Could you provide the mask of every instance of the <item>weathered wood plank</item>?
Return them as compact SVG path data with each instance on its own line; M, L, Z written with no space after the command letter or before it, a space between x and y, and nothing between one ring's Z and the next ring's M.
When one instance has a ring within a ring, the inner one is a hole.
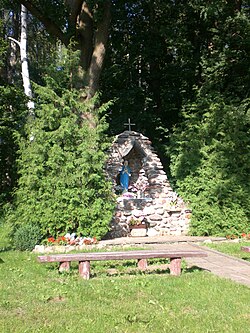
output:
M250 252L250 246L245 246L241 247L241 250L245 252Z
M79 263L79 275L83 278L87 280L90 278L90 261L82 261L80 262Z
M171 258L170 261L170 274L175 276L179 276L181 273L181 258Z
M60 262L59 265L59 272L62 272L60 273L67 271L71 270L70 269L70 262L68 261L64 262Z
M162 258L171 258L194 257L205 257L208 255L204 252L200 251L176 251L170 250L172 251L166 250L145 250L141 251L132 251L110 252L95 252L72 254L58 254L42 256L38 256L38 261L42 263L50 262L85 261L97 261L112 260L139 259Z
M147 263L147 259L138 259L138 268L141 270L146 270L148 266Z

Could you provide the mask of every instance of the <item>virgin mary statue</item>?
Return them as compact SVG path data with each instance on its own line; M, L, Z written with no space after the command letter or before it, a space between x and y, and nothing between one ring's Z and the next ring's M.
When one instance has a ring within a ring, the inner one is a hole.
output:
M124 192L128 191L129 181L131 174L131 170L129 166L128 167L128 162L129 161L125 160L124 164L120 172L120 185L122 186L123 192Z

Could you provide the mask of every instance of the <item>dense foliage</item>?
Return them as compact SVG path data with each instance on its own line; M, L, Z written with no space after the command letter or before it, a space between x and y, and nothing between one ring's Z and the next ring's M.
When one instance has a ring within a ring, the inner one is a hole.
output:
M210 37L210 47L202 57L202 85L197 91L195 99L190 103L183 107L183 120L173 133L170 153L172 161L171 165L172 175L176 180L179 191L190 202L193 209L192 234L214 235L237 234L250 230L249 222L250 210L250 186L249 182L250 142L249 130L250 116L250 74L249 70L250 56L250 20L246 13L235 12L234 15L226 16L222 12L220 22L214 32Z
M9 216L20 224L31 222L40 226L44 236L50 234L54 236L67 231L76 231L101 237L106 232L112 209L112 200L108 185L103 174L104 155L107 129L106 123L99 120L103 112L107 117L110 136L124 131L124 123L130 118L135 125L132 129L149 136L158 151L175 189L189 202L193 210L191 232L198 235L222 235L249 231L249 207L250 187L248 179L250 160L249 150L250 34L250 5L248 0L238 1L206 1L200 0L158 1L111 1L111 21L108 47L100 80L101 97L96 104L87 100L89 73L93 74L90 63L98 69L97 82L103 63L96 67L94 47L99 45L97 35L101 28L106 1L87 1L82 21L89 19L90 25L73 25L77 16L69 14L77 2L70 2L70 8L66 8L64 4L53 1L42 3L34 0L11 2L1 0L2 12L0 44L1 100L0 154L1 158L1 206L12 199L11 194L20 176L15 192L15 204ZM30 75L36 90L36 116L33 120L26 117L25 99L21 93L21 70L18 47L8 41L8 35L18 39L20 32L20 11L17 2L37 6L41 15L36 17L36 11L28 15L28 48ZM82 62L90 51L86 72L82 73L73 54L72 49L80 49ZM18 168L15 161L19 153ZM83 45L84 38L90 42ZM107 108L110 100L115 102Z
M38 98L36 104L36 118L30 120L26 127L26 137L20 138L19 161L19 177L18 187L15 193L15 209L8 218L21 224L32 223L40 227L43 236L53 236L62 235L68 232L75 232L79 235L101 237L107 233L112 213L112 198L110 192L110 186L104 175L103 169L105 158L103 150L107 147L104 143L103 129L105 129L105 122L100 122L96 127L91 128L86 120L79 121L80 115L84 116L89 106L79 102L78 92L66 90L60 96L52 89L51 85L56 86L56 82L52 81L45 87L37 86L36 91ZM95 111L100 113L104 111L107 104Z
M22 224L15 232L13 236L13 243L14 247L16 250L25 251L32 251L36 245L40 243L42 239L41 229L38 225L31 223L29 224Z
M17 176L17 167L16 163L17 153L17 147L16 140L17 134L22 135L24 127L27 111L26 111L24 95L20 88L10 85L0 86L0 159L1 163L0 172L0 208L2 203L11 198L11 191L16 184Z
M185 120L172 137L171 154L172 160L171 169L173 177L177 180L177 186L181 195L189 201L193 210L192 227L192 235L223 235L232 234L236 235L249 230L250 203L248 178L249 170L249 99L238 105L226 105L221 98L213 96L212 100L204 97L200 103L190 105L184 113Z

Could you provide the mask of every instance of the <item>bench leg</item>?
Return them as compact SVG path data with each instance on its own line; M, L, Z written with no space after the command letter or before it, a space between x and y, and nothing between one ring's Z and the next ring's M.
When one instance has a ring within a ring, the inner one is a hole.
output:
M79 262L79 273L81 277L87 280L90 278L90 261L81 261L83 262Z
M138 268L141 270L146 270L148 266L147 265L147 260L145 259L138 259Z
M181 258L170 258L170 274L175 276L179 276L181 273Z
M59 272L61 273L66 271L67 273L70 269L70 262L60 262L59 265Z

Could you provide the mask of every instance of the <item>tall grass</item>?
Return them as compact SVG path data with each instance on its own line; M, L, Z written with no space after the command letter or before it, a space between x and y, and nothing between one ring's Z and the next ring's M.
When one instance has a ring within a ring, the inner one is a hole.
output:
M110 276L103 272L97 264L93 271L95 276L87 281L79 278L77 269L72 269L71 273L59 275L55 265L45 265L37 263L35 254L14 252L1 252L0 256L1 260L0 267L0 332L7 333L44 332L86 332L90 333L135 332L195 332L199 333L212 332L236 332L243 333L250 332L249 316L250 310L250 289L227 280L218 278L207 272L196 270L184 270L182 277L173 277L163 271L162 274L156 272L145 274L125 274Z

